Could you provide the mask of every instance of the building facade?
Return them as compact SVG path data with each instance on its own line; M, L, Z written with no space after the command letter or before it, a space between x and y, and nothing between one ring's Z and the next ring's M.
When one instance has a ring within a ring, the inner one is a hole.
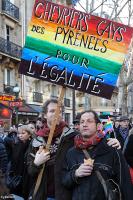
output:
M16 84L17 83L21 89L21 75L18 74L18 69L20 61L21 56L22 44L22 17L21 19L22 14L20 9L21 7L21 1L19 0L14 1L12 0L1 0L0 3L0 95L6 95L4 96L10 95L14 95L13 90L13 89ZM2 102L4 103L8 105L9 102ZM5 123L6 119L3 119Z

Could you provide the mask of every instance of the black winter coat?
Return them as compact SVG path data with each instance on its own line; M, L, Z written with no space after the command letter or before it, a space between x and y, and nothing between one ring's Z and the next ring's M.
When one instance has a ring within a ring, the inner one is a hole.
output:
M49 176L49 169L50 167L54 167L54 172L55 174L53 178L53 183L52 183L55 187L55 199L58 200L68 200L69 196L71 196L71 195L70 191L65 188L66 187L61 186L61 176L60 172L67 150L73 146L73 139L76 134L74 131L69 129L69 130L62 134L61 136L61 140L56 153L56 156L53 163L48 161L45 167L41 184L35 198L35 200L46 200L47 198L47 184ZM31 156L36 153L37 149L33 148L32 145L30 147L27 161L28 165L28 172L32 179L33 180L31 186L30 184L31 190L31 194L33 194L33 192L37 178L38 175L42 167L42 166L37 167L37 166L34 165L34 158L35 157ZM30 154L32 153L32 155ZM52 174L52 171L51 172Z
M129 165L129 166L133 168L133 135L132 133L129 137L128 142L126 146L126 148L124 153L126 160Z
M124 139L121 135L119 131L120 126L116 129L115 133L116 139L120 142L121 148L122 150L124 145L125 140Z
M104 192L102 186L97 177L95 173L95 170L99 170L104 178L106 180L110 178L120 185L121 190L123 198L123 200L132 200L133 194L131 182L128 167L121 153L121 151L119 151L114 148L108 146L106 140L104 139L94 148L89 151L91 157L95 160L94 165L94 170L91 175L91 176L84 177L76 179L75 176L75 170L85 161L83 161L85 157L83 151L79 150L74 147L69 150L66 156L66 160L64 162L64 167L62 170L62 182L66 188L67 188L73 191L72 198L66 200L105 200L105 197Z
M6 149L8 157L8 162L12 160L12 150L13 144L18 142L19 141L17 135L13 134L10 134L4 138L4 142Z
M64 135L61 140L58 149L56 156L55 165L55 194L56 200L68 200L70 199L72 194L70 190L69 191L66 187L65 188L62 184L61 178L62 180L61 173L62 165L65 159L67 150L74 146L74 138L78 133L79 135L79 133L75 131L76 132L71 131L73 132L69 132L69 134Z
M28 191L28 184L30 180L29 179L27 171L26 158L26 156L28 148L30 141L31 140L29 140L24 143L18 139L16 143L15 144L12 140L11 148L12 147L11 153L12 152L10 167L9 172L13 172L13 173L16 177L17 175L22 176L22 181L20 185L16 188L10 191L13 193L22 196L27 196Z
M120 133L120 126L116 129L115 130L115 135L116 139L120 142L121 148L122 150L126 139L124 141L124 139ZM131 129L131 125L129 125L129 132Z
M0 137L0 170L4 173L6 173L8 161L6 149L4 145L3 141Z

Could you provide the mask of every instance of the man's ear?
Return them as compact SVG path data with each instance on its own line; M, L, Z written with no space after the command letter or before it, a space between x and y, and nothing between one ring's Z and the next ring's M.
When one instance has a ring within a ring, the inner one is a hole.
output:
M98 123L97 126L97 130L102 130L103 128L103 124L102 123Z

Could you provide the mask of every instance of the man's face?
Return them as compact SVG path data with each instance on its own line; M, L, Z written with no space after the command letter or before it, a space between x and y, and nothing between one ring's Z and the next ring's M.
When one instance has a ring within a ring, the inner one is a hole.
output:
M37 119L36 126L37 128L41 128L43 125L42 121L38 120Z
M81 117L80 122L80 132L84 139L90 138L92 136L96 134L97 130L97 126L96 122L94 118L94 114L90 112L86 113L88 112L84 113Z
M46 112L45 116L47 120L47 124L50 128L53 120L54 120L55 116L55 112L57 108L57 104L55 103L50 103L47 108L47 114ZM60 112L58 122L57 124L59 124L62 118L61 113L61 109Z
M120 126L123 128L128 128L129 124L129 120L125 120L120 122Z
M80 126L79 123L75 123L74 125L74 129L77 131L79 131Z
M120 124L119 121L115 121L115 127L117 128L119 125Z

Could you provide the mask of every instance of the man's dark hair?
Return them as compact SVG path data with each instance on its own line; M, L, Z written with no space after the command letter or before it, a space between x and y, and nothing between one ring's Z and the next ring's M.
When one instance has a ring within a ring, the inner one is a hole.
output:
M43 104L42 109L42 113L45 114L47 113L47 109L49 104L52 103L58 104L58 100L56 99L50 99L48 100Z
M86 113L91 113L95 116L94 117L96 124L101 123L100 119L97 113L93 110L89 110L85 111L81 113L80 114L80 118L81 120L81 116Z

